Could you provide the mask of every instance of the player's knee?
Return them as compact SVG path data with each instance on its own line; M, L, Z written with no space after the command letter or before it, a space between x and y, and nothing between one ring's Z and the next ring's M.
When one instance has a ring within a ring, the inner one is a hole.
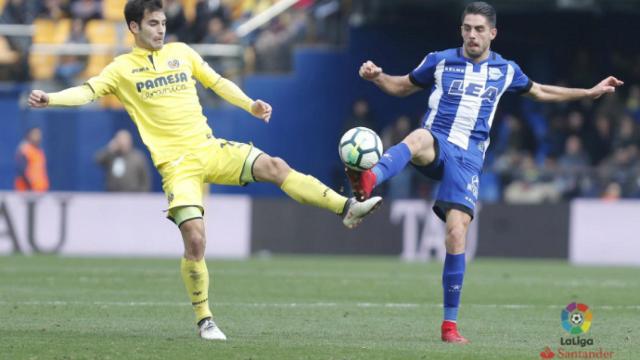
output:
M272 179L278 179L282 178L286 176L290 170L289 165L282 159L278 157L272 157L269 161L268 171L269 175Z
M412 163L422 166L430 164L434 160L436 155L433 136L425 129L418 129L407 136L403 141L410 149L412 156Z
M206 241L204 231L197 226L194 222L187 222L181 225L181 230L185 247L185 257L190 260L199 260L203 258L204 254Z
M449 242L458 244L460 243L464 243L466 237L467 227L462 223L457 223L455 224L447 225L447 232L446 237Z
M447 252L453 254L457 254L465 252L466 242L466 229L462 225L458 226L448 226L446 238L445 245Z
M413 132L406 137L404 141L407 145L411 151L413 155L416 155L433 148L433 136L427 131L423 129L418 129Z
M185 243L185 256L188 260L192 260L197 261L204 257L205 247L205 240L204 236L197 235L190 237L184 239Z

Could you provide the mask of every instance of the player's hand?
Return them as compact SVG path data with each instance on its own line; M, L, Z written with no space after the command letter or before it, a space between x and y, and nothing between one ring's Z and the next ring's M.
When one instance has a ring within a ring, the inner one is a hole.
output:
M261 100L257 100L252 103L251 108L251 113L256 117L263 120L266 123L268 123L270 119L272 113L272 109L271 105Z
M368 61L364 63L360 67L359 71L359 75L364 79L370 81L374 80L381 74L383 70L372 62L373 61Z
M28 105L33 108L44 108L48 106L49 102L49 97L47 93L43 91L39 90L32 90L32 91L29 96L28 101Z
M591 98L596 99L603 95L603 94L615 92L615 88L623 85L625 83L612 76L609 76L598 84L589 90Z

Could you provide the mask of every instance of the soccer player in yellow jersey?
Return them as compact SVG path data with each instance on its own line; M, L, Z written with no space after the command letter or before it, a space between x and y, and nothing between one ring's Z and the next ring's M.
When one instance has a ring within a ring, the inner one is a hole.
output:
M166 21L161 0L129 0L124 9L126 22L135 39L135 46L130 53L119 56L97 76L88 80L84 85L49 94L39 90L33 90L28 101L32 108L43 108L49 106L81 106L109 93L117 96L136 125L144 142L149 149L155 165L162 177L164 191L169 201L168 214L180 230L184 244L184 256L181 262L181 273L196 316L200 336L205 339L225 340L226 336L214 323L208 302L209 275L204 259L206 241L203 220L203 183L241 185L257 181L270 182L277 185L289 196L299 202L323 208L342 216L344 224L351 229L382 202L380 197L361 202L341 196L313 177L296 172L282 159L269 156L251 145L215 138L204 117L196 92L195 79L227 101L267 123L273 111L268 103L250 98L233 83L217 74L193 49L182 43L164 44Z

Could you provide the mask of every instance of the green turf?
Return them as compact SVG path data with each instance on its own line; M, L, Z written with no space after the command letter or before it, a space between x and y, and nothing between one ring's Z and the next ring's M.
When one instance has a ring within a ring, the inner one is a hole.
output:
M209 260L208 265L213 277L212 303L217 322L230 339L226 342L206 342L197 338L192 315L180 278L178 260L132 259L78 259L51 257L0 257L0 359L457 359L540 359L539 353L547 346L557 350L561 336L567 337L560 325L560 312L566 304L576 300L588 304L594 311L593 327L586 337L594 339L595 346L584 348L564 346L565 350L605 350L615 352L613 359L640 359L640 270L630 268L572 267L562 262L479 260L468 266L460 313L460 329L473 342L465 346L442 344L439 339L441 312L440 264L405 263L391 258L318 257L282 257L236 261Z

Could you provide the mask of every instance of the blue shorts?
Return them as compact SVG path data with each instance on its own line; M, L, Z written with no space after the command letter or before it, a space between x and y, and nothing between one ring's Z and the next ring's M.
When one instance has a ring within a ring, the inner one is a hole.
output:
M436 153L435 159L431 164L424 166L412 165L422 174L430 178L441 182L437 194L433 210L440 219L446 222L446 214L448 210L455 209L465 212L473 219L475 207L478 198L479 180L483 164L483 152L476 142L470 141L468 151L448 141L446 136L434 133L429 130L434 138L434 145Z

